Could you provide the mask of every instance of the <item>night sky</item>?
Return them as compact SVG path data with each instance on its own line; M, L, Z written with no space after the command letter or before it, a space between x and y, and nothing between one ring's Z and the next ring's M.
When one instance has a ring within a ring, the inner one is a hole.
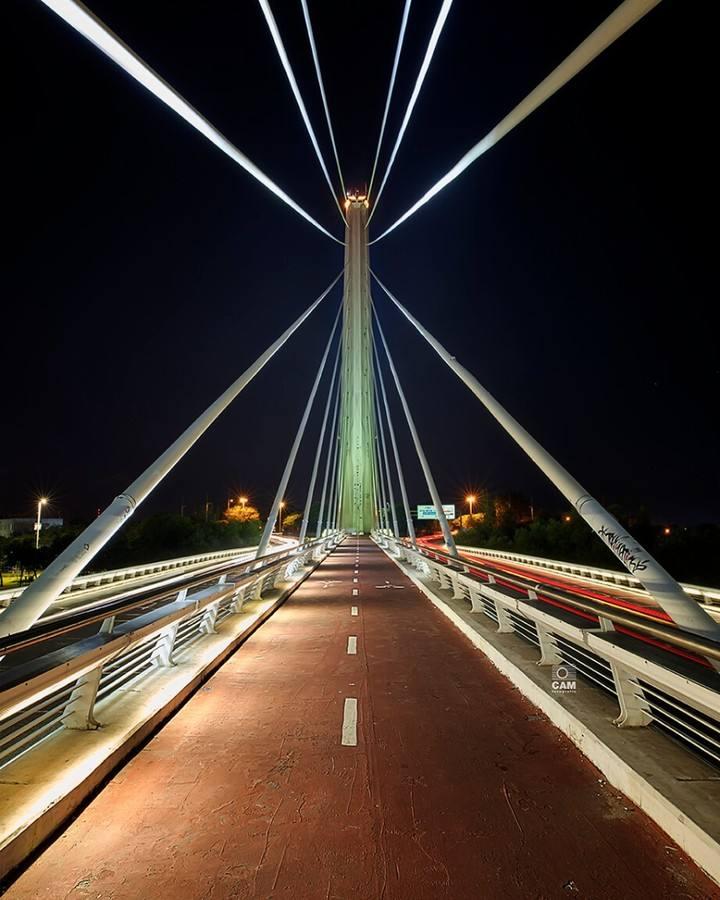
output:
M691 4L665 1L402 227L371 249L371 263L390 288L529 430L599 499L634 509L643 503L658 521L718 521L717 395L720 379L716 324L710 323L717 274L711 262L708 183L715 175L707 114L713 105L709 25ZM306 223L38 2L11 0L5 51L11 78L6 115L5 222L9 263L2 320L3 403L0 450L0 516L30 514L39 491L54 498L48 513L87 518L123 489L322 291L342 266L342 250ZM257 3L214 0L205 3L92 1L92 10L273 179L338 237L342 228ZM450 15L372 228L376 234L389 225L566 56L617 5L613 2L458 2ZM162 484L143 511L190 509L241 491L267 510L341 296L338 289ZM564 508L560 496L378 291L375 298L444 500L452 503L469 488L523 492L541 507ZM311 12L346 183L361 187L370 176L403 3L311 0ZM332 160L299 2L275 0L273 8L329 168ZM415 0L379 171L387 161L440 1ZM287 495L302 507L319 422L317 412ZM429 502L397 410L412 503Z

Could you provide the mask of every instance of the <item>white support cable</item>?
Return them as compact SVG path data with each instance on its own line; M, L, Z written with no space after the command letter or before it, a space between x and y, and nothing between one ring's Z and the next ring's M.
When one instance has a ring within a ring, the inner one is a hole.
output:
M0 636L16 633L29 628L45 611L80 572L84 569L148 496L299 327L322 301L340 279L342 271L314 302L259 356L257 360L216 399L185 431L88 526L0 616Z
M343 241L335 237L293 200L150 67L93 14L75 0L41 0L44 4L100 50L151 93L170 108L299 215L332 240L342 245Z
M375 393L376 415L378 422L378 429L379 433L385 470L385 479L387 486L393 524L393 532L396 539L399 539L399 532L395 504L395 500L391 476L381 409L378 392L376 389Z
M346 198L346 190L339 159L334 133L332 126L327 99L321 72L317 50L308 7L307 0L301 0L304 18L317 78L319 89L321 96L327 124L335 160L343 198Z
M376 433L375 442L375 462L381 502L381 515L382 527L389 532L388 503L381 457L380 452L380 446L379 437Z
M341 475L338 466L340 438L336 436L333 457L333 471L331 477L331 489L327 511L326 528L335 530L337 521L337 502L339 490L339 483L341 479Z
M334 528L336 520L335 514L338 486L340 475L338 467L341 427L342 427L340 411L336 421L336 430L334 433L334 447L332 450L332 471L330 479L330 493L328 498L328 502L325 525L326 528ZM338 384L337 407L339 410L339 403L342 390L342 384L340 379Z
M389 227L369 244L375 243L385 237L410 217L462 173L475 161L498 142L583 69L624 33L660 2L660 0L626 0L606 19L557 67L480 141L473 147L438 181L412 206Z
M443 507L439 493L426 456L422 447L417 429L391 355L383 330L376 312L374 318L386 357L407 422L415 448L418 457L443 535L444 540L450 554L454 557L459 556Z
M317 447L310 479L299 535L299 545L304 543L309 523L310 509L312 503L319 465L327 427L327 423L332 400L342 345L342 341L339 341L334 363L320 430Z
M443 0L435 25L432 32L420 70L396 139L381 185L367 221L368 226L376 209L393 165L423 84L443 28L451 7L453 0Z
M381 513L375 462L373 457L371 460L371 473L372 491L374 507L373 525L371 531L381 530L382 526Z
M342 496L344 485L344 467L339 465L340 457L341 438L338 436L336 451L336 475L334 479L334 484L335 494L333 498L333 507L332 512L333 516L331 530L337 530L340 519L340 509Z
M715 640L720 640L720 627L698 603L685 593L678 583L568 471L517 422L514 418L446 348L425 329L372 272L374 278L383 291L448 366L475 395L495 419L566 498L602 541L640 582L677 625L687 630Z
M340 304L314 381L284 469L278 487L256 554L257 559L266 553L281 503L285 494L297 455L314 402L335 334L343 307Z
M392 446L394 459L406 521L408 536L413 547L417 548L416 538L403 472L388 400L377 347L373 336L372 344L378 383L380 386L388 429Z
M316 529L316 538L320 538L323 530L323 523L326 516L325 509L326 496L328 500L328 511L330 508L332 489L332 483L330 490L330 495L327 494L328 483L331 461L333 458L337 443L335 437L339 404L340 392L340 386L338 382L338 386L335 392L335 398L333 414L329 440L327 450L327 454L321 499Z
M279 57L297 104L314 150L332 195L342 219L345 224L345 216L332 183L313 128L311 123L288 57L275 19L269 4L268 0L258 0Z
M412 0L405 0L404 8L389 85L385 107L380 129L378 142L369 186L367 195L369 200L371 196L380 153L395 84L396 76L404 40ZM305 4L305 0L301 1Z
M372 368L373 396L372 410L375 423L375 451L377 475L382 503L382 509L384 517L384 529L389 532L389 523L387 494L382 463L380 444L380 434L381 424L377 412L377 388L376 379L373 366Z

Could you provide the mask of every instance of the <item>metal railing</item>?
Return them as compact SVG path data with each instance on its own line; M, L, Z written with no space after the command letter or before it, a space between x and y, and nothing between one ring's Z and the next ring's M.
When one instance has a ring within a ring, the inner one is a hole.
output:
M456 545L458 550L465 554L474 555L509 562L514 562L520 565L554 571L570 577L575 577L602 585L611 584L634 590L643 595L648 596L639 580L626 572L617 571L533 556L507 551L501 551L465 545ZM705 587L693 584L680 583L685 592L702 603L720 606L720 588Z
M133 682L133 689L152 691L152 673L173 665L192 644L215 632L224 620L241 612L245 601L260 599L263 594L292 579L301 567L320 559L343 538L340 532L243 563L222 561L214 575L190 575L181 586L108 602L88 612L71 613L51 621L40 622L27 631L1 640L0 654L8 655L34 646L39 650L32 660L15 665L0 675L0 767L6 766L63 728L86 730L96 728L95 710L98 703L106 707L122 688ZM43 652L43 645L96 624L99 630L59 649Z
M170 559L123 568L92 573L76 577L61 595L59 599L66 598L68 594L139 579L176 570L184 570L218 561L233 559L249 559L254 558L258 546L227 549ZM20 596L27 586L22 586L0 591L0 607L6 606L14 599Z
M720 643L686 632L656 618L535 582L530 578L501 573L480 563L458 560L437 549L417 548L382 533L374 536L380 545L415 568L426 579L451 592L454 599L468 601L472 612L489 617L498 633L511 633L537 648L539 666L569 666L583 678L617 699L618 715L614 723L621 727L655 726L712 765L720 768L720 672Z

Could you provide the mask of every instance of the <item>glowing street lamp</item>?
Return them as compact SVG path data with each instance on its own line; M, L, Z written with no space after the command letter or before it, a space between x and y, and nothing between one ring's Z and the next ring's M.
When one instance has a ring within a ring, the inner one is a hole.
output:
M476 495L469 495L465 498L469 508L469 513L472 518L473 512L473 506L477 499Z
M285 501L281 501L279 505L278 513L279 519L279 533L282 534L282 523L283 509L285 505Z
M39 549L39 541L41 526L42 528L41 521L42 508L47 502L47 498L39 498L37 506L37 518L35 528L36 533L35 542L35 546L36 550Z
M243 509L245 508L247 501L248 503L248 498L244 496L238 497L238 501L241 505Z

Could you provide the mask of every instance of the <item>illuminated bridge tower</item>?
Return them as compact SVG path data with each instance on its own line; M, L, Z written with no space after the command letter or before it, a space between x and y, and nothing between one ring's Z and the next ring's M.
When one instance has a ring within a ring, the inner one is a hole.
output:
M360 533L368 533L375 525L374 483L375 473L374 456L376 425L374 411L371 314L367 231L366 227L368 205L364 195L349 194L345 205L347 218L344 284L341 386L341 417L339 469L340 506L339 527Z

